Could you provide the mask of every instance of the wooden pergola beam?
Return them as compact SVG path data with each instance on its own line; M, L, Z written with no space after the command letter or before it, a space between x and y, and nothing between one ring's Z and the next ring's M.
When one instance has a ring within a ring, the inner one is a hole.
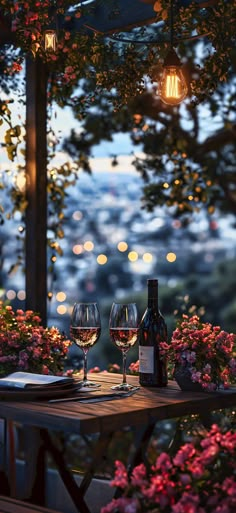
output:
M26 308L39 312L43 325L47 325L47 73L45 64L39 59L31 59L29 56L26 60L26 170L27 190L26 195L27 199L26 220L25 255L26 291Z

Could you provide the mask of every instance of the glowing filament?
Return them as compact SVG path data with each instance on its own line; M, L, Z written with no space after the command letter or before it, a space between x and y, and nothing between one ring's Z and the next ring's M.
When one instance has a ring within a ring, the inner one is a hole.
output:
M57 48L57 36L55 30L46 30L44 34L44 47L45 51L51 51L55 52Z
M174 67L166 67L164 70L160 86L159 94L162 101L165 103L174 105L179 103L186 97L187 93L187 86L184 77L180 68Z
M175 71L171 70L170 71L168 75L167 73L166 80L166 90L165 94L167 98L178 98L181 96L180 91L179 82L179 77L177 76Z

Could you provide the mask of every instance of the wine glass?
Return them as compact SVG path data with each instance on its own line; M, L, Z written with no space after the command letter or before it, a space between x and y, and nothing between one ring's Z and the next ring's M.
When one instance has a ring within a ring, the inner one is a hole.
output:
M138 314L137 307L135 303L122 304L118 303L113 303L111 309L109 323L109 327L110 337L117 347L122 351L123 361L123 380L121 384L112 387L112 389L118 390L122 390L126 391L136 387L132 385L127 383L126 376L126 358L128 350L133 346L134 346L138 338Z
M97 303L87 303L79 302L74 304L73 310L71 315L70 332L71 337L76 345L83 351L84 361L84 365L83 370L84 374L83 379L81 383L82 387L88 387L101 386L96 383L92 382L87 379L87 355L89 350L98 340L100 336L101 330L101 324L100 315Z

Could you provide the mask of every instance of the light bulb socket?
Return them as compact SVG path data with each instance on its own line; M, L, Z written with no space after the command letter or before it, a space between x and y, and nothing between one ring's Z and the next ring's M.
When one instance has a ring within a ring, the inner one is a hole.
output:
M163 66L166 67L181 67L182 65L180 60L177 54L173 48L171 48L167 54L164 60Z

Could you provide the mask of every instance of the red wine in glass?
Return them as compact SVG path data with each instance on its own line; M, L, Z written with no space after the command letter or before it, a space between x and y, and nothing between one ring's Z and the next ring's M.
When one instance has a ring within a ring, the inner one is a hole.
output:
M101 330L101 324L100 315L97 303L75 303L73 309L71 319L70 330L70 334L73 341L83 352L84 360L84 374L82 382L82 387L88 387L101 386L96 383L92 382L87 379L87 355L90 348L94 346L97 342L100 336Z

